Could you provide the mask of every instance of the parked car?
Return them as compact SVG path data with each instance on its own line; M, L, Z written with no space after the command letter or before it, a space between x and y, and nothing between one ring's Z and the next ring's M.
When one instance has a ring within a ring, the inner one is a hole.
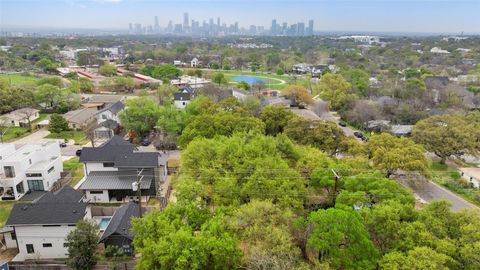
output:
M149 146L151 143L151 141L146 138L142 140L141 145L144 146Z
M343 127L346 127L348 125L344 122L342 121L338 123L340 124L339 125Z
M363 136L361 137L362 141L368 141L369 137L367 136Z
M353 133L355 137L360 138L364 137L363 136L361 132L357 131L356 131Z
M83 150L79 149L78 150L77 149L75 153L77 157L78 155L80 158L82 151Z
M68 146L67 145L65 142L61 142L60 144L59 142L60 147L64 148Z

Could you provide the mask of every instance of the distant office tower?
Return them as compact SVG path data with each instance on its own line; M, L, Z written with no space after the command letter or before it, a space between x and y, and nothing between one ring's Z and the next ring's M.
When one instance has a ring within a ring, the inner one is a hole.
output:
M297 35L300 36L304 36L305 34L305 24L303 22L299 22L297 25Z
M135 34L142 34L143 30L142 29L142 25L138 23L136 23L135 26Z
M257 27L254 25L250 25L249 30L249 34L254 35L258 34L257 33Z
M235 22L234 27L234 33L238 33L239 31L239 23L237 22Z
M173 24L171 20L170 20L167 27L167 32L173 32Z
M220 17L217 17L217 25L219 28L221 24L220 23Z
M188 28L189 26L189 15L188 13L184 13L184 17L183 28Z
M287 22L284 22L282 25L282 34L286 34L288 29L288 25Z
M158 16L155 16L154 21L154 31L155 33L159 33L160 29L158 18Z
M129 23L129 33L132 34L133 32L133 27L132 23Z
M273 19L272 22L270 32L271 30L271 34L276 35L277 33L277 24L276 19Z
M182 24L175 24L174 27L174 32L177 33L182 33Z
M307 36L308 35L312 36L314 32L314 20L309 20L309 24L307 32Z

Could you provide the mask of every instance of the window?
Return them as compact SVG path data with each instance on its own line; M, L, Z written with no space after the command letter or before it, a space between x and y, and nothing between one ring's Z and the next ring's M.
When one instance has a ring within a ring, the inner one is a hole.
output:
M34 249L33 244L26 244L27 253L30 254L34 253Z
M11 232L11 238L12 240L16 240L16 233L15 232Z
M23 181L18 184L16 186L17 193L22 193L23 195L24 191Z
M26 173L26 177L42 177L42 174L40 173Z
M31 159L29 159L29 163L31 166L32 162Z
M52 244L50 243L43 243L42 246L45 247L52 247Z
M90 191L90 194L103 194L103 191Z
M114 167L114 163L108 162L107 163L103 163L103 167Z
M10 178L16 177L15 176L15 171L13 166L4 166L5 177Z
M182 105L185 106L187 104L184 102L182 102Z
M54 166L50 167L52 168L49 168L47 172L50 174L50 173L54 171Z
M34 191L45 191L43 181L41 180L27 180L28 185L29 189L29 190Z

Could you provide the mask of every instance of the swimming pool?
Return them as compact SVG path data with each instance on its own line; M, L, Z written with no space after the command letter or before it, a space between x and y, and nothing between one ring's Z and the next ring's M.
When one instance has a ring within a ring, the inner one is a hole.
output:
M265 83L265 81L259 78L254 76L244 75L239 75L241 76L237 76L230 79L237 82L239 82L244 81L250 85L252 86L252 85L260 83Z
M109 217L105 218L101 218L100 222L99 223L100 230L103 231L107 228L109 223L110 223L111 218Z

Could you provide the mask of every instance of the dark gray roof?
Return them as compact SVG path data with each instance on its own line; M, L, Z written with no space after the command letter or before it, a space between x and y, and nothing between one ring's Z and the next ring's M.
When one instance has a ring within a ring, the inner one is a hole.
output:
M192 95L189 93L185 93L179 92L181 93L174 93L174 100L179 101L189 101L191 99Z
M109 141L105 143L98 147L92 148L94 147L84 147L81 154L80 159L81 162L97 161L100 162L114 162L115 158L120 155L129 153L133 152L135 146L125 140L119 136L113 136Z
M126 141L119 136L114 136L106 143L96 148L88 147L83 147L80 159L81 162L113 162L115 167L120 168L118 167L156 168L160 166L161 158L160 160L161 155L157 152L136 152L134 145Z
M45 193L42 197L38 198L34 203L75 203L79 202L83 198L83 194L69 186L64 186L59 190L55 192L49 192Z
M19 204L15 204L13 208L6 224L11 226L16 225L43 225L66 224L75 224L85 216L86 210L86 203L80 202L83 195L79 192L70 187L65 187L54 193L49 192L34 202L30 204L23 203Z
M137 170L121 170L119 171L94 171L89 174L79 188L81 190L132 190L132 183L136 181L137 177ZM150 172L144 172L141 184L141 189L149 189L151 185L153 178L153 174Z
M125 237L133 241L133 236L130 232L131 226L131 217L138 217L139 213L138 204L130 202L117 209L111 219L109 224L105 230L100 240L102 242L112 235L120 235Z
M116 121L111 119L108 119L104 121L97 125L97 128L101 127L105 127L110 129L114 129L118 127L119 125Z
M159 161L160 153L156 152L134 152L129 154L117 156L115 160L115 167L134 167L138 168L147 167L159 167Z
M115 114L116 114L121 111L125 108L125 105L120 101L118 101L103 109L98 112L99 113L106 111L110 111Z

